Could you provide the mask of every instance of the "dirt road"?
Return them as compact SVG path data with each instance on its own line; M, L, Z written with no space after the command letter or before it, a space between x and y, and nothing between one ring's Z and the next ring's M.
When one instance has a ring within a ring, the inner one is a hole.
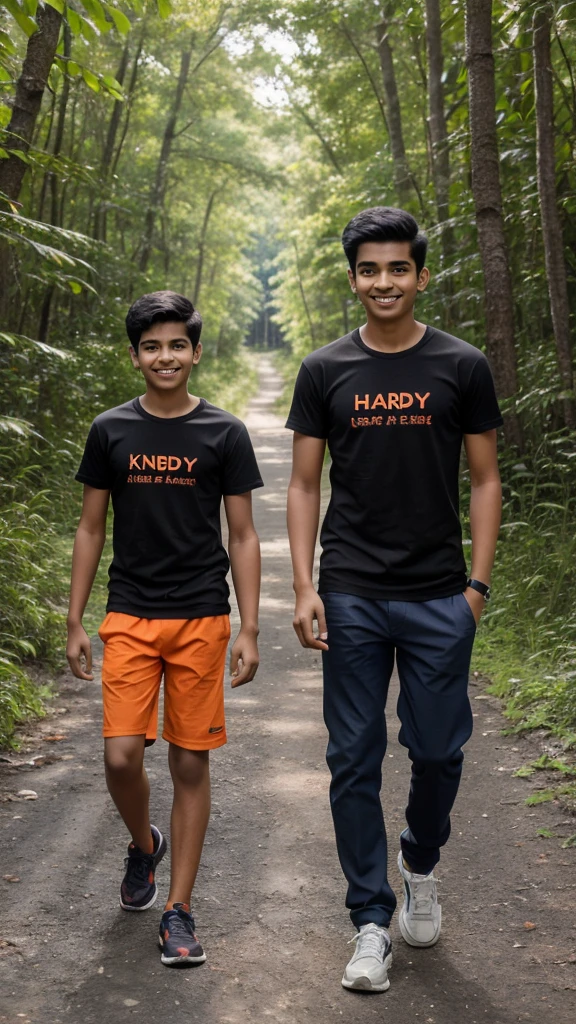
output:
M174 971L161 966L155 942L160 910L167 891L167 861L159 869L160 901L147 914L127 915L118 907L117 896L127 841L124 829L105 792L101 759L99 687L64 677L54 715L30 735L25 754L8 759L17 762L40 754L40 767L0 764L0 787L6 801L0 805L0 1023L8 1024L116 1024L129 1020L216 1024L272 1021L281 1024L377 1024L507 1024L545 1019L561 1024L576 1021L576 852L536 833L543 826L562 838L576 829L557 805L525 806L524 799L536 783L513 777L514 769L537 754L536 742L502 737L498 706L476 683L471 686L476 729L467 750L464 780L453 820L453 835L440 869L444 927L440 943L431 951L407 948L393 924L394 960L389 993L370 996L344 991L339 984L353 932L344 907L344 883L336 857L328 804L319 656L300 649L291 626L292 602L284 509L291 439L270 409L280 386L268 358L261 356L261 391L250 407L248 422L267 487L254 497L263 552L262 663L255 683L226 695L230 743L213 755L213 813L195 898L197 927L209 956L203 967ZM391 875L397 885L393 837L401 831L410 770L404 752L394 740L394 691L389 703L392 725L383 789L391 847ZM153 788L153 820L167 832L170 798L165 744L160 742L146 754ZM6 799L24 789L35 790L37 800Z

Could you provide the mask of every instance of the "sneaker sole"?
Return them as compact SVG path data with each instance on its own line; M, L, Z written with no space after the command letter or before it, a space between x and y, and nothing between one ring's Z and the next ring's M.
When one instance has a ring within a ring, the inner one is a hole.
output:
M387 977L384 982L375 985L368 976L360 976L352 981L348 981L344 975L341 983L344 988L351 990L377 993L387 991L390 986L390 981ZM384 959L384 966L387 972L390 968L392 963L392 955L390 954Z
M205 962L207 958L205 953L198 957L186 956L166 957L162 951L161 959L161 962L165 965L169 966L186 963L197 964L201 964ZM162 950L163 948L162 944L159 941L159 948Z
M440 920L437 934L431 940L425 941L416 940L410 933L405 922L405 912L403 907L399 915L398 920L399 928L404 941L412 947L427 948L434 946L439 941L441 930L441 918Z

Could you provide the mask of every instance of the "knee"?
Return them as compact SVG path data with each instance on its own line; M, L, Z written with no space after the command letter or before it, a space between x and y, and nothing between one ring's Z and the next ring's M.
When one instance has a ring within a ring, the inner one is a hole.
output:
M143 760L143 750L140 749L141 743L137 746L116 745L107 743L105 747L105 752L104 757L106 772L110 775L119 778L129 778L133 776L137 776L142 770Z
M171 744L169 754L169 764L173 782L187 786L198 786L209 776L209 750L199 751L188 750Z

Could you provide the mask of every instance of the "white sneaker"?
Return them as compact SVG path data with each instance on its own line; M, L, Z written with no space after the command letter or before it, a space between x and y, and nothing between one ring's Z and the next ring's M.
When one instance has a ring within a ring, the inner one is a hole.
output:
M345 970L342 980L343 987L350 989L378 992L386 991L389 987L388 971L392 962L392 943L387 929L372 923L368 923L360 928L359 932L350 941L356 943L356 949Z
M404 904L399 915L399 925L402 936L409 945L419 947L428 947L434 945L439 939L441 928L441 907L438 903L436 884L437 880L432 872L426 875L410 872L404 865L401 850L398 857L398 867L404 882L405 896Z

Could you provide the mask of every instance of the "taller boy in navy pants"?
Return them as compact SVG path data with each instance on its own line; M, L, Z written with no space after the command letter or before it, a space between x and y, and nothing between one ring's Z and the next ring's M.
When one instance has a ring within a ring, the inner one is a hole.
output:
M366 324L306 357L299 372L287 426L294 431L293 471L289 489L288 516L296 599L294 625L302 646L323 650L325 719L329 734L327 758L332 778L330 796L339 858L348 883L347 906L356 929L356 948L341 980L344 987L384 992L389 986L391 942L388 930L397 901L387 879L387 844L380 795L386 740L385 705L395 655L400 679L400 737L412 761L412 777L398 863L406 894L398 922L402 936L411 946L433 946L440 936L441 916L433 870L450 833L450 816L462 772L462 748L473 728L467 689L470 660L476 627L487 598L500 520L501 492L496 453L496 428L502 423L487 359L477 348L414 319L414 304L430 279L425 264L427 242L412 215L394 208L378 207L362 211L344 228L343 239L351 288L366 310ZM472 484L470 511L472 558L470 577L466 572L459 515L458 474L463 440ZM331 499L321 532L322 551L318 594L312 580L314 548L319 521L321 469L327 443L331 454Z

